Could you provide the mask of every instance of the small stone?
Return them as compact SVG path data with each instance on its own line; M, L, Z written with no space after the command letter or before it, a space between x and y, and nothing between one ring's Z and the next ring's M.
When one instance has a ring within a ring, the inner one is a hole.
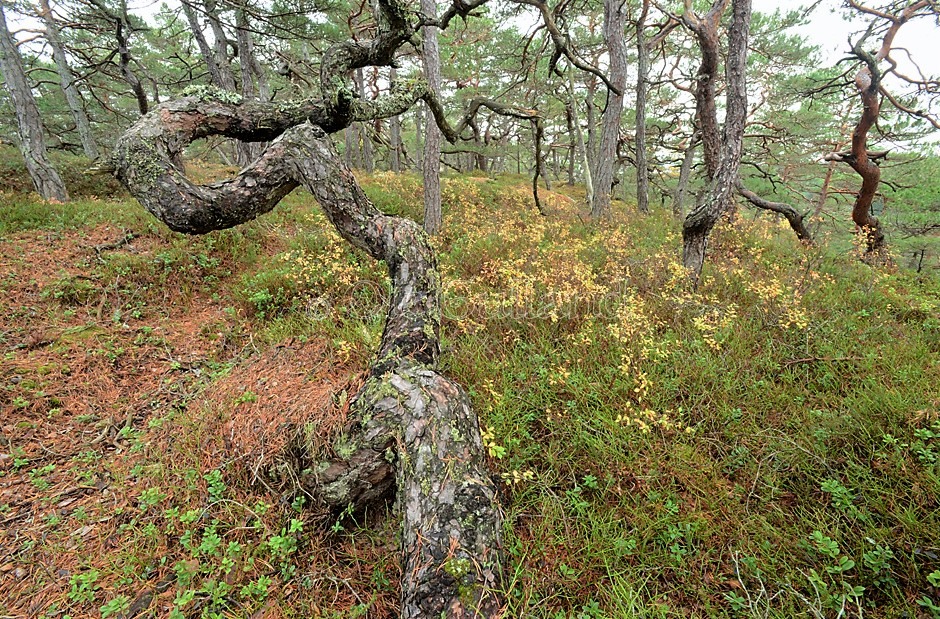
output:
M27 570L21 567L15 569L13 576L18 580L24 579L27 575Z

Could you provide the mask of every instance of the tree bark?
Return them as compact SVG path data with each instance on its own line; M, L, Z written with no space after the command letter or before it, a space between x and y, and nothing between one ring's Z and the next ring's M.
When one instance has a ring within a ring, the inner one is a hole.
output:
M362 153L362 167L366 172L371 173L374 171L374 152L372 140L367 127L365 123L361 123L358 129L360 135L362 139L361 143ZM356 70L354 76L354 80L360 99L366 99L364 76L361 68Z
M700 141L700 133L696 130L691 137L684 153L673 201L673 214L677 216L685 216L685 211L684 202L687 191L692 169L694 163L695 151Z
M862 179L862 185L857 195L852 212L852 218L866 239L866 255L875 253L884 248L885 240L878 218L873 215L871 208L880 183L880 167L869 156L867 145L868 132L877 120L880 110L880 97L878 91L878 80L874 77L877 71L876 65L872 62L872 67L866 66L855 76L855 84L863 105L863 112L852 138L852 156L849 160L850 165Z
M486 470L478 422L461 387L438 373L441 282L427 235L412 221L382 214L370 202L320 127L302 120L323 117L318 103L286 114L270 103L248 102L237 105L189 97L159 106L122 136L113 152L115 175L146 208L175 231L194 234L235 226L270 210L292 189L302 185L312 193L332 224L347 241L387 264L393 287L386 324L374 365L364 386L354 398L355 431L343 437L344 455L323 452L301 466L303 489L328 505L342 510L352 503L358 511L381 499L393 487L402 519L402 615L404 619L498 617L502 604L496 591L501 573L501 517L494 486ZM218 134L249 141L267 141L279 133L263 155L231 180L207 186L193 185L170 162L191 140Z
M423 171L424 164L423 163L424 159L423 154L424 149L423 130L423 121L426 115L430 116L427 110L421 107L415 108L415 149L416 157L414 171Z
M69 197L66 188L54 166L48 160L41 118L23 67L21 58L15 42L8 28L3 8L0 4L0 69L15 111L21 152L28 172L38 193L46 200L68 201Z
M122 13L118 15L112 15L115 31L115 37L117 44L117 52L121 74L133 92L141 116L145 115L149 110L149 101L140 79L131 67L132 57L129 46L129 39L131 30L126 10L126 4L122 4Z
M565 106L567 130L569 135L568 166L568 186L574 186L575 182L575 161L577 149L577 139L574 126L573 117L573 109L572 102L568 101Z
M706 196L686 218L683 227L683 264L689 270L694 287L698 283L705 257L708 235L721 216L729 208L733 189L738 177L747 112L746 69L747 46L751 12L751 0L732 0L732 20L729 30L729 46L726 67L727 108L724 135L720 150L722 154L717 170Z
M642 213L649 213L649 171L647 162L646 143L646 114L649 65L649 58L650 52L645 34L646 20L649 9L649 0L643 0L641 11L636 23L637 53L636 112L635 145L637 196L637 208Z
M582 167L583 177L586 193L586 202L589 212L593 213L595 197L590 158L584 139L584 135L578 118L573 75L573 68L568 68L568 76L570 95L569 108L571 112L572 123L574 126L578 147L582 155Z
M688 10L682 17L683 23L691 30L696 37L702 57L694 89L697 127L701 137L706 175L709 181L715 178L720 164L722 143L721 134L717 118L716 95L716 83L718 75L720 58L719 41L719 31L721 18L728 4L728 0L715 0L707 13L701 17Z
M84 155L90 159L95 160L100 156L98 146L92 132L90 122L85 110L81 96L75 84L75 78L67 59L58 26L48 0L40 0L40 14L44 22L46 33L46 38L52 50L60 83L82 144Z
M423 163L424 195L424 229L428 234L435 235L439 232L442 224L442 213L440 181L441 133L437 125L429 118L426 128ZM425 75L432 93L439 99L441 86L440 63L437 28L433 26L426 26L422 28L423 44L423 52L422 57ZM425 15L437 18L436 0L421 0L421 10Z
M220 76L220 87L231 92L236 92L236 84L229 57L229 39L222 25L215 0L204 0L205 14L213 34L216 63L218 67Z
M799 240L807 244L813 244L812 236L805 224L805 215L801 214L792 206L788 204L767 200L759 196L745 187L739 180L736 188L739 194L750 202L754 206L763 210L768 210L783 215L786 219Z
M594 79L589 76L586 83L585 108L585 116L587 137L586 146L587 159L589 164L592 177L595 176L597 157L597 144L595 127L596 125L596 111L595 101L596 85Z
M227 89L219 64L215 55L206 38L198 19L195 9L191 1L186 0L182 0L182 8L194 38L206 64L210 79L210 83L218 88Z
M401 119L400 115L391 116L390 123L390 170L396 173L401 173L401 152L402 148L401 133ZM390 68L390 83L393 89L397 82L397 71L395 67Z
M361 156L359 134L359 127L356 125L351 125L344 130L345 146L345 161L348 167L353 168L361 168Z
M593 219L604 219L612 217L611 204L615 165L623 105L623 93L626 87L627 77L627 53L624 35L625 23L625 5L623 0L604 0L604 36L609 56L609 80L621 94L608 89L606 108L603 113L601 132L595 169L597 190L591 214Z
M235 8L236 24L236 41L238 49L239 66L241 81L241 93L244 99L259 99L266 102L269 98L269 91L266 77L255 56L254 49L254 44L249 28L247 8L244 4ZM265 144L259 143L238 142L236 151L238 164L243 167L255 160L265 148Z
M862 114L853 132L850 153L834 153L827 157L830 161L843 161L849 164L862 179L862 184L853 206L852 217L860 233L864 235L866 247L866 259L879 259L885 248L885 238L879 219L872 214L872 204L879 187L881 174L877 161L868 150L868 134L879 118L881 102L881 71L878 64L889 57L895 36L901 27L919 11L933 4L930 0L921 0L908 4L898 14L890 14L868 9L851 0L847 3L854 8L889 21L878 52L873 54L862 48L872 31L871 27L854 45L852 52L863 63L853 80L863 107Z

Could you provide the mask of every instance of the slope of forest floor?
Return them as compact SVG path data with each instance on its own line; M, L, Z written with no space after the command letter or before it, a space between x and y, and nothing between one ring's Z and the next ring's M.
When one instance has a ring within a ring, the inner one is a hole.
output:
M596 227L581 219L576 188L544 192L552 216L539 217L524 179L459 177L444 180L445 230L436 240L445 290L444 369L467 387L480 418L494 476L500 479L506 513L506 616L558 618L703 617L940 617L940 283L935 276L869 268L850 256L798 245L783 223L740 217L716 230L700 291L692 293L677 258L680 226L667 212L641 217L618 203L614 222ZM349 400L382 332L387 286L382 267L340 241L308 195L296 192L270 215L234 230L193 238L172 234L127 199L85 197L66 205L43 205L27 195L8 193L0 217L0 387L0 617L395 617L398 592L397 519L370 513L362 522L312 509L290 484L291 453L342 432ZM361 177L380 209L419 217L420 181L415 176L380 173Z

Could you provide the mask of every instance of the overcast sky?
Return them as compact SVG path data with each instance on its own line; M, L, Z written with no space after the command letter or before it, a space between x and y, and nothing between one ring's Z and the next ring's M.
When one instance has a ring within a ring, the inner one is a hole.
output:
M845 56L849 49L848 38L850 34L863 31L871 19L858 18L848 21L844 17L854 13L841 8L844 3L840 0L821 0L810 16L810 23L796 30L821 47L826 62L834 62ZM932 18L920 18L906 24L900 29L893 46L907 48L925 75L940 75L940 30ZM788 10L813 4L806 1L782 0L753 0L753 9L760 12L771 13L775 10ZM903 53L896 52L893 56L904 72L912 71L912 67Z

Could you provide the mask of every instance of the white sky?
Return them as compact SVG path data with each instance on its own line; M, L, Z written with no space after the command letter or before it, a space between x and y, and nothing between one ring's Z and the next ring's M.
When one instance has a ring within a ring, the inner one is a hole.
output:
M811 14L810 23L795 30L822 48L824 62L831 64L845 56L849 48L847 40L849 35L864 30L868 23L867 19L859 19L856 13L843 8L843 0L817 0L818 5ZM900 30L894 46L908 49L925 75L940 75L940 29L932 19L921 18L904 25ZM800 8L813 4L815 0L752 0L754 11L770 13L778 9L782 11ZM128 5L132 12L148 16L153 15L165 0L129 0ZM914 71L903 53L893 55L904 71ZM171 6L178 4L175 0L167 0ZM847 21L846 16L857 16L851 21ZM438 0L439 5L447 0ZM873 5L877 0L869 0Z
M821 46L825 63L833 63L846 56L849 50L848 37L865 29L871 19L868 15L859 20L857 12L842 8L842 0L821 0L818 7L810 14L810 23L795 29L810 41ZM902 26L895 40L894 46L908 49L925 75L940 75L940 30L932 18L918 18ZM753 0L753 10L771 14L775 10L789 10L812 4L807 0ZM897 52L892 55L903 72L914 72L904 53ZM876 47L879 42L873 39L870 47ZM848 21L844 18L855 15L855 19Z

